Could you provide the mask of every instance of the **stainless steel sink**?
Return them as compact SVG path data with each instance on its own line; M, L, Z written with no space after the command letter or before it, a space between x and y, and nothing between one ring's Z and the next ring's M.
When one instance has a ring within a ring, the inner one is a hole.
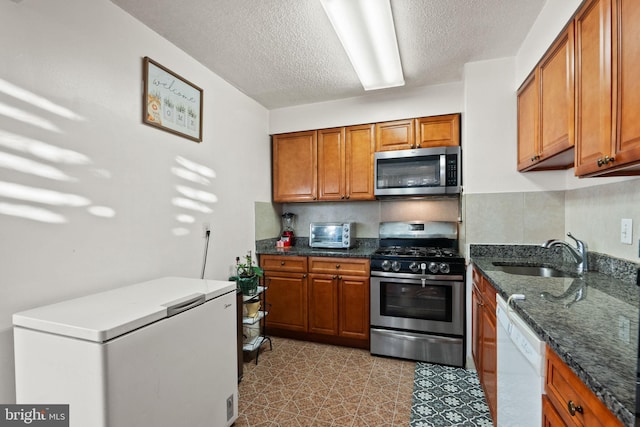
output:
M496 270L511 274L542 277L576 277L577 275L559 270L553 267L540 265L503 263L496 262L492 263Z

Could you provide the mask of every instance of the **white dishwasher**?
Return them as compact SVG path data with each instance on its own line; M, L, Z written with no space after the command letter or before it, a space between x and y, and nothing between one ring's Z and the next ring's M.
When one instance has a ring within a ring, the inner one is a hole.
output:
M544 392L545 372L545 344L529 326L512 310L501 296L497 294L496 298L497 304L496 310L497 324L497 426L502 427L538 427L542 425L542 408L541 397Z

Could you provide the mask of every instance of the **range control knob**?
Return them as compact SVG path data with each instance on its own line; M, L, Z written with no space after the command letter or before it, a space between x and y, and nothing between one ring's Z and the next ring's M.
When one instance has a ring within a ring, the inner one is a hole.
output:
M440 263L439 266L439 271L444 274L446 274L450 272L450 268L449 264L445 263Z
M399 272L401 268L401 264L397 261L393 261L391 267L394 272Z
M430 262L428 266L429 271L433 273L437 273L439 269L439 267L438 263L434 262Z
M418 263L414 261L415 262L411 262L410 266L409 264L409 269L413 272L415 273L419 271L420 267Z
M385 271L389 271L391 268L391 262L388 260L383 260L381 264L382 269Z

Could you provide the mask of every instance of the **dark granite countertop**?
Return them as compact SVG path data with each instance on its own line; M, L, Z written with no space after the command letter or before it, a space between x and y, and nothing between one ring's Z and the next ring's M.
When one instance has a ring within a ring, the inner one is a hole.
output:
M561 253L523 246L524 252L518 251L516 246L471 245L471 260L505 299L518 292L526 296L525 300L511 302L514 309L520 316L605 404L626 426L635 426L635 392L640 294L636 284L639 265L623 260L608 259L600 254L591 253L589 259L591 266L602 271L589 271L581 277L557 278L536 277L511 274L500 271L493 262L550 264L569 272L568 264L558 264L558 260L563 258ZM565 296L559 300L541 296L544 291L553 296ZM579 290L582 298L577 298Z
M371 238L369 239L356 239L356 243L354 247L349 249L330 249L312 248L308 246L308 237L298 237L294 246L283 248L276 247L276 239L268 239L256 241L256 253L259 255L277 255L300 256L344 257L369 258L378 247L378 239Z

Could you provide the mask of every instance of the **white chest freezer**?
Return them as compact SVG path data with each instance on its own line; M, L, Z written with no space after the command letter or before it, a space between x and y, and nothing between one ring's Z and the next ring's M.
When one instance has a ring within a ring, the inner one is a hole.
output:
M230 426L237 419L237 367L236 282L167 277L13 314L17 404L69 404L70 427L119 427Z

